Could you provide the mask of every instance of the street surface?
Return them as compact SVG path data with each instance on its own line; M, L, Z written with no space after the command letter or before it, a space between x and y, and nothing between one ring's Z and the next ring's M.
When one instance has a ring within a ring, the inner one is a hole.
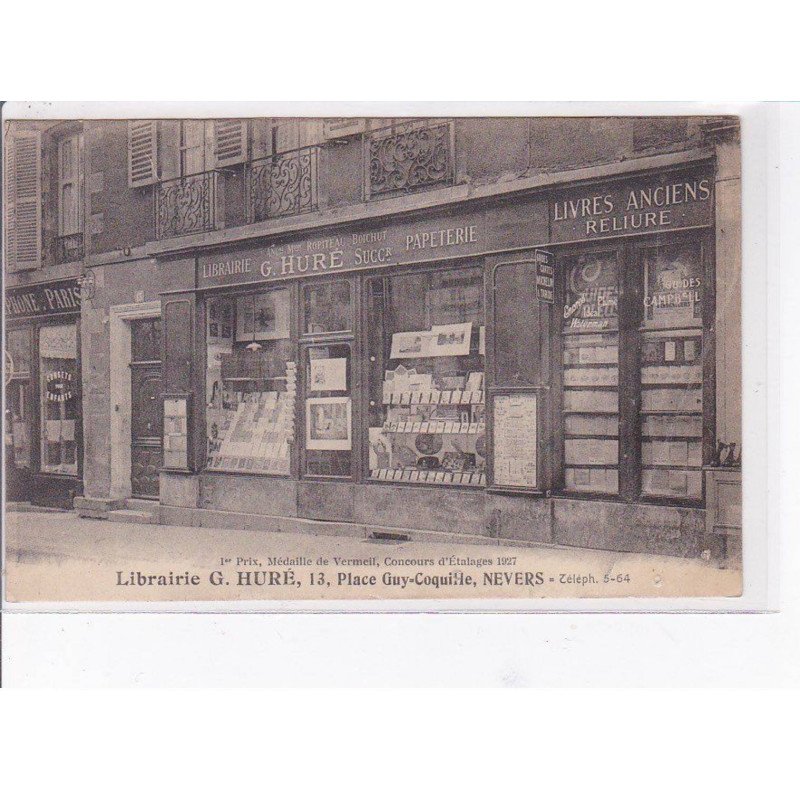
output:
M517 599L587 597L629 597L732 596L740 594L741 572L721 569L700 560L541 546L527 547L419 542L379 542L348 537L135 524L83 519L71 512L36 512L9 512L5 518L7 601L229 600L394 599Z

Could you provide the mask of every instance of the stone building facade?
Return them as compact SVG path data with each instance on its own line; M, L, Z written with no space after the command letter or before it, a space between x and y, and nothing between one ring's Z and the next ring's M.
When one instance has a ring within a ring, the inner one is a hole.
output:
M5 269L7 351L14 365L6 397L6 458L14 499L75 506L86 515L146 516L174 524L429 538L507 539L690 556L735 554L740 546L741 379L741 225L739 131L734 117L609 118L281 119L9 122L5 125L7 243ZM60 292L81 302L59 306Z

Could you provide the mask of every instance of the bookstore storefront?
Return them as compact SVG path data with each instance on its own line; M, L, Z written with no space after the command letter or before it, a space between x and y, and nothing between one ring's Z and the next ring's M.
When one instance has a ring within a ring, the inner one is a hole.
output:
M77 278L6 289L5 297L6 341L5 433L6 499L13 502L27 501L37 505L70 508L73 499L81 490L82 439L81 401L80 328L81 295Z
M161 482L162 521L195 525L425 537L464 535L698 555L704 527L703 469L714 453L714 170L709 162L662 172L619 177L605 183L558 187L539 194L310 236L203 253L191 260L195 285L162 294L165 344L164 465Z

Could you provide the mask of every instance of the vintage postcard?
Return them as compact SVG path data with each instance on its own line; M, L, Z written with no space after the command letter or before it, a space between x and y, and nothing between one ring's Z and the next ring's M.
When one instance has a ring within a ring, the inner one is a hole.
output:
M358 603L363 601L536 602L568 599L737 598L743 591L742 538L761 535L742 526L742 226L740 117L727 114L638 116L311 118L307 117L40 119L3 119L3 256L5 605L12 608L32 602L247 601Z

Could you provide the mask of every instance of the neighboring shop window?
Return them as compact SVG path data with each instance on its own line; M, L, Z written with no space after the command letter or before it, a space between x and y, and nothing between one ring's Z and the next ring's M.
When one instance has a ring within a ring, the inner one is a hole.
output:
M611 251L586 254L567 258L564 262L565 288L563 315L563 403L565 487L569 491L614 494L619 492L619 354L618 265L616 253Z
M640 249L639 253L644 285L643 322L641 336L641 434L642 494L646 496L697 499L702 497L702 311L703 289L702 250L699 241Z
M77 326L73 324L42 326L39 333L39 374L41 409L41 471L69 475L77 475L77 457L76 426L78 422L79 399L78 395Z
M349 477L352 473L352 411L351 388L351 347L349 343L331 343L316 345L309 345L305 350L306 388L305 421L306 474L312 476L328 476Z
M251 294L208 298L206 305L207 333L207 362L206 385L208 451L207 469L266 474L290 475L290 444L293 440L296 388L296 370L290 333L290 293L287 289Z
M370 335L369 477L379 480L464 485L485 485L486 438L485 434L484 331L483 273L479 267L371 279L368 287Z
M8 384L6 390L6 445L13 448L13 461L15 466L21 468L31 468L31 448L30 371L31 328L6 331L6 347L7 353L6 364Z

